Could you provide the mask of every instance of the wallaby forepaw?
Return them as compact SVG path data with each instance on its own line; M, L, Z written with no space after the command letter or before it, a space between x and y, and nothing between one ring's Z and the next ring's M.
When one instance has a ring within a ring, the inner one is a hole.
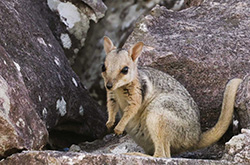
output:
M114 131L116 135L121 135L123 132L123 130L118 129L120 128L115 128Z
M113 127L114 123L114 122L109 121L106 123L106 127L109 129L111 129Z

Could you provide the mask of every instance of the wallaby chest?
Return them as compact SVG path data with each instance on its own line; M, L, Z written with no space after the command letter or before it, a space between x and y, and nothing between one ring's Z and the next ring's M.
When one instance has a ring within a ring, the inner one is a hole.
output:
M128 102L127 97L124 93L124 89L122 88L120 88L114 91L115 99L116 99L119 106L120 111L123 113L123 110L128 106Z

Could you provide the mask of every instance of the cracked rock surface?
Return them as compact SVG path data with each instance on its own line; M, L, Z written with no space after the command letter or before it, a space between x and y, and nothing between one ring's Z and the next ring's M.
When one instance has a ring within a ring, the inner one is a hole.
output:
M49 9L46 2L42 0L22 0L18 1L14 0L0 1L0 101L0 157L4 157L22 150L37 150L42 148L48 143L55 147L60 148L76 142L94 139L102 137L106 130L105 123L106 112L89 96L88 92L81 83L78 77L71 68L64 53L63 49L53 34L53 31L63 29L63 27Z
M145 45L141 56L139 60L139 65L152 67L160 70L166 72L176 78L179 82L185 86L198 105L201 113L201 122L203 131L211 128L216 122L221 110L222 99L225 86L230 79L237 77L242 79L250 72L250 51L249 53L250 42L249 38L250 34L250 22L249 18L250 10L250 1L230 0L222 0L220 1L213 0L209 1L204 1L199 7L193 7L177 12L170 11L163 7L158 6L152 9L151 13L147 15L138 22L135 29L129 37L125 44L125 48L128 48L138 41L143 41ZM241 97L247 97L246 95Z

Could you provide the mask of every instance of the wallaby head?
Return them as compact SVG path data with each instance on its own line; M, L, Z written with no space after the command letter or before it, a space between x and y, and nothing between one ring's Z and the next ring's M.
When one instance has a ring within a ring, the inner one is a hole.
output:
M104 80L105 86L107 90L114 90L125 85L130 83L131 82L136 78L137 74L137 62L138 58L142 52L143 44L142 42L139 42L132 46L128 51L121 49L121 50L116 48L113 44L113 43L109 38L105 36L104 39L104 48L106 55L105 61L103 65L102 66L102 76Z

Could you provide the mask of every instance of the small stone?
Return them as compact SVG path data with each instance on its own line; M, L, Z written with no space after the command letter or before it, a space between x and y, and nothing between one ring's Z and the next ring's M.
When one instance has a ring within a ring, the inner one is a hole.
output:
M73 152L80 152L81 150L81 148L77 145L73 144L73 146L72 144L68 151Z

